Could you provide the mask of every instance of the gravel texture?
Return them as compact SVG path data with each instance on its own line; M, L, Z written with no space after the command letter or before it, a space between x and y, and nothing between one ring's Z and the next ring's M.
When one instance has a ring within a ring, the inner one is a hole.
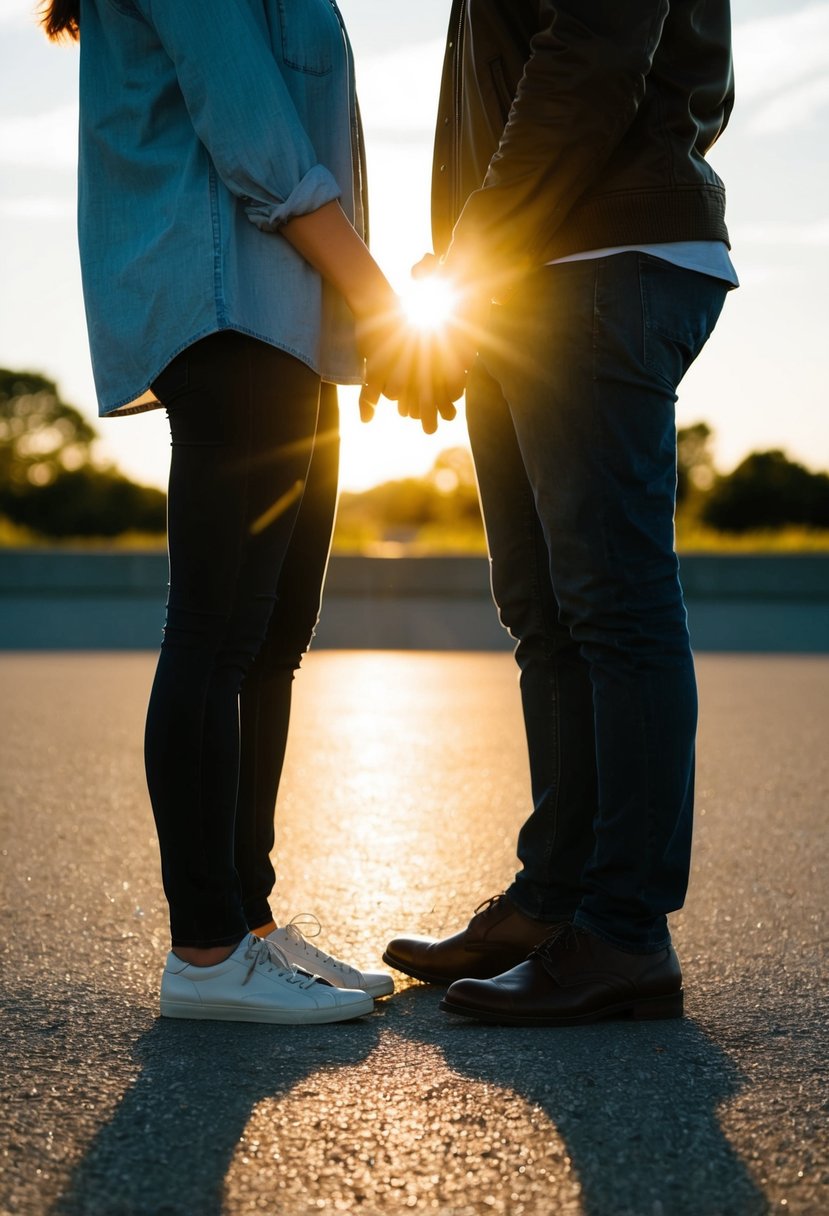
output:
M3 1016L0 1213L39 1216L237 1216L250 1213L450 1213L454 1216L756 1216L769 1212L822 1216L829 1210L825 935L828 659L704 655L698 663L702 701L695 864L688 904L672 926L687 980L684 1021L601 1025L561 1030L482 1027L438 1012L439 990L397 977L398 991L354 1024L305 1028L161 1021L156 992L168 940L154 834L142 772L142 719L154 663L150 654L1 656L0 807L2 815ZM463 926L477 903L506 886L514 869L514 838L527 809L528 783L515 670L506 655L328 652L311 655L297 682L293 729L278 816L278 917L312 911L322 923L321 946L375 968L387 938L405 930L441 934Z

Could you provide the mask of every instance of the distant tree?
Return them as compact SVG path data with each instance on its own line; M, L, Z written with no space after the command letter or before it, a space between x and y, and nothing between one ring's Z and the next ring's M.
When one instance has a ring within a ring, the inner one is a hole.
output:
M713 430L705 422L701 422L677 430L677 505L684 505L694 492L704 493L709 490L714 483L716 476L714 469L711 442L713 438Z
M483 533L473 465L469 451L464 448L452 448L439 453L430 471L423 477L401 479L380 484L360 493L342 493L338 514L338 540L344 536L386 539L414 538L423 528L431 532L452 532L459 529L465 533Z
M48 484L63 471L79 468L91 460L91 449L96 437L96 430L74 407L62 401L55 383L37 373L12 371L0 368L0 486L27 489Z
M782 450L750 453L730 475L719 477L702 504L701 517L705 523L722 531L737 533L760 529L772 529L793 525L829 529L829 474L811 472L799 463L789 460Z
M476 488L476 478L473 459L469 448L459 446L443 450L438 454L428 475L429 479L443 492L450 493L462 486Z
M164 533L166 518L166 497L160 490L136 484L116 472L85 466L76 470L61 472L49 483L25 494L16 495L9 503L0 499L0 506L12 521L50 538L61 539L86 536L111 538L129 531L149 533Z
M94 460L93 447L98 433L76 408L62 401L56 383L38 374L0 369L0 512L14 523L50 538L93 536L113 537L127 531L164 532L167 500L161 491L135 484L114 469L99 467Z
M428 480L440 496L433 502L433 515L436 520L465 525L482 526L474 463L469 448L456 447L439 452L428 475Z

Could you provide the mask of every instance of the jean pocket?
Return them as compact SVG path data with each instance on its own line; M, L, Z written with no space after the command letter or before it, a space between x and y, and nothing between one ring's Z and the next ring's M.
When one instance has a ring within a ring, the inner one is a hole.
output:
M284 64L297 71L318 76L328 75L333 69L336 55L342 51L342 31L330 0L278 0L282 53Z
M721 281L697 271L680 267L648 254L639 254L639 271L643 326L644 362L649 369L661 376L675 388L702 349L713 330L723 305L727 288Z

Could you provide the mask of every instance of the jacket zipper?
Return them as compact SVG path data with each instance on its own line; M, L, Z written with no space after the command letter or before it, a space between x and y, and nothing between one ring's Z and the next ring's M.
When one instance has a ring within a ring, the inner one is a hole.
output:
M463 41L466 10L466 0L461 0L458 12L458 21L455 38L454 78L453 99L454 103L452 159L451 209L452 227L456 223L460 213L461 175L461 148Z

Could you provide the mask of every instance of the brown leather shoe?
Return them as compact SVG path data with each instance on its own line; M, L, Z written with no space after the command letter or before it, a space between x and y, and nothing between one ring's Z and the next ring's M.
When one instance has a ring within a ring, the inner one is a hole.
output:
M512 1025L564 1026L620 1017L649 1019L681 1017L684 1009L680 963L671 945L656 953L638 954L620 950L584 930L568 924L561 926L521 964L491 979L463 979L451 985L439 1008L482 1021Z
M389 943L383 956L384 963L427 983L446 984L464 977L490 977L498 975L525 959L533 948L550 935L554 925L532 919L517 909L504 893L480 904L465 930L443 940L418 937L396 938Z

